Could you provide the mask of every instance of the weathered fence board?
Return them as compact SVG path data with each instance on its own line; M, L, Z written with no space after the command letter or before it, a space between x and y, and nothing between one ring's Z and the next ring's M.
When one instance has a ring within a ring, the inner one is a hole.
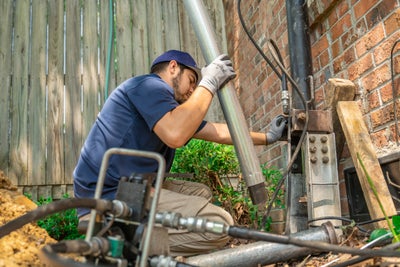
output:
M29 176L27 184L40 184L46 175L46 91L46 34L47 30L46 23L46 18L47 12L43 12L46 8L46 1L32 1L32 31L34 34L31 39L32 39L30 68L30 75L31 79L30 86L30 97L29 114L30 118L29 129L29 143L30 149L28 157L28 170Z
M131 18L131 6L129 0L123 0L116 3L116 21L117 25L116 30L116 47L118 58L118 69L117 82L118 84L125 80L133 76L132 51L132 30L131 32L132 22L133 18Z
M83 34L82 38L83 44L82 54L83 58L83 71L82 75L83 87L83 136L86 137L100 109L99 102L99 84L97 67L98 65L98 47L97 24L97 11L96 0L83 1Z
M0 168L12 181L35 199L45 192L58 195L71 190L72 176L82 145L106 98L118 84L133 76L148 73L152 62L160 53L170 49L182 49L192 54L200 66L205 65L198 42L186 13L182 0L53 0L49 1L15 0L0 0L0 81L2 86L0 97ZM209 9L217 29L217 36L224 40L223 6L221 1L205 0ZM108 52L111 44L110 59Z
M150 67L150 61L148 49L147 26L147 10L146 1L140 0L133 0L132 8L133 26L132 33L133 65L134 75L139 75L144 74L148 72Z
M13 9L12 0L5 0L0 2L0 72L0 81L1 85L0 102L0 166L6 174L8 173L9 151L9 122L10 116L9 112L10 106L9 100L11 91L11 51L12 29L12 15Z
M13 179L18 181L18 184L27 184L28 170L27 162L28 158L28 109L28 87L29 45L29 32L30 4L29 0L16 1L16 14L20 14L14 17L14 45L12 58L13 64L12 88L11 97L11 105L10 109L12 114L11 121L10 148L10 167L9 176Z
M68 0L68 5L66 5L66 50L65 55L66 59L65 66L65 135L64 139L66 144L64 148L65 160L65 183L72 183L72 173L76 164L76 160L79 156L81 145L83 141L83 123L81 103L81 78L82 65L80 60L81 54L80 22L81 18L80 13L80 0Z
M64 15L63 10L63 6L64 2L61 0L53 0L48 2L49 7L48 12L48 73L47 120L46 131L47 129L47 176L46 174L45 184L60 184L64 182L64 150L63 133L63 107L64 79L63 67L64 61L64 48L63 43L64 39L63 28Z

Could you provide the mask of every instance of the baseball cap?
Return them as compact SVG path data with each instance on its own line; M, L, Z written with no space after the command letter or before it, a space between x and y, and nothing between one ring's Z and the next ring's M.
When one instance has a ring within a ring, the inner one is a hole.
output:
M197 77L197 81L199 81L201 77L201 72L200 68L198 68L196 63L195 61L189 53L177 50L170 50L166 52L157 57L153 62L151 66L151 70L156 64L163 62L168 62L172 60L176 60L179 64L183 65L188 68L193 70L196 73Z

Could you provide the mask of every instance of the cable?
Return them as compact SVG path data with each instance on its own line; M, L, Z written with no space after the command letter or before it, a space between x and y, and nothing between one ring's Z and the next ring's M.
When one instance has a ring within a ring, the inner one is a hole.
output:
M400 257L400 251L394 251L390 249L381 249L377 250L371 249L365 249L361 250L356 248L346 247L331 244L324 242L319 241L303 240L289 236L273 234L249 229L240 227L230 226L228 230L228 234L234 237L255 240L277 243L284 244L288 244L315 249L319 251L329 251L335 253L341 253L364 256L373 257Z
M332 266L337 267L345 267L353 265L369 259L375 256L370 255L366 254L368 255L362 255L358 257L350 259L344 262L334 265ZM400 244L400 243L394 243L385 247L385 250L392 250L394 251L399 248Z
M286 178L287 177L294 162L296 160L301 148L301 145L305 137L307 131L309 120L309 107L307 102L304 96L293 79L282 64L283 62L282 58L276 45L270 41L275 51L272 54L275 60L280 68L282 72L286 74L286 77L290 82L292 86L298 93L305 107L305 112L306 116L303 130L301 134L300 138L295 150L292 155L291 159L288 164L286 170L283 172L281 180L279 181L272 197L271 198L266 210L263 215L262 224L265 225L268 217L272 208L273 203L277 197L282 186ZM264 53L255 41L248 30L243 18L240 7L241 0L238 0L237 5L238 15L242 26L245 32L255 47L268 64L280 79L282 80L282 74L278 72L276 68Z
M391 81L393 98L394 110L395 131L396 139L396 143L398 147L399 145L399 131L398 127L397 110L397 94L394 81L394 65L393 56L394 50L396 46L400 41L400 40L397 40L392 47L391 52Z
M109 200L97 199L92 199L88 198L78 199L75 198L71 199L67 199L56 201L40 207L21 216L5 224L0 227L0 238L1 238L13 231L17 230L26 224L43 218L51 214L59 212L64 210L81 207L86 208L95 209L101 212L111 211L113 207L113 203Z

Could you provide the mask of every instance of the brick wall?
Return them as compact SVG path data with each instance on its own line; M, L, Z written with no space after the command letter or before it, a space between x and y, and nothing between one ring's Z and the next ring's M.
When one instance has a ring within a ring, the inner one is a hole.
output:
M391 49L400 37L400 4L398 0L308 0L310 35L315 93L315 105L317 109L325 109L324 101L328 78L342 78L351 80L356 86L356 100L360 105L365 121L378 156L400 150L396 143L393 96L391 81L390 62ZM238 75L236 82L237 93L250 129L257 131L265 131L268 124L275 115L282 112L279 80L253 45L241 26L237 10L237 0L224 0L227 30L228 50L233 59ZM282 54L286 66L290 66L289 59L285 0L275 1L241 1L241 12L250 32L268 58L272 58L267 46L267 40L272 39L276 42ZM279 143L267 148L257 148L262 163L267 161L274 166L282 166L282 150ZM339 173L341 184L343 215L348 215L343 169L352 165L348 151L345 147L339 161ZM397 82L400 71L400 44L395 46L394 54L395 76ZM399 86L395 86L395 96L400 94ZM397 102L397 116L400 116L399 100Z

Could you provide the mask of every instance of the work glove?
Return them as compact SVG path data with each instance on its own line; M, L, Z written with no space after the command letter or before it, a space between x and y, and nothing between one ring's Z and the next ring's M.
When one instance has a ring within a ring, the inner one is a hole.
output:
M275 142L281 138L286 125L288 121L287 120L283 115L279 115L275 117L274 118L271 123L270 123L268 132L266 134L267 140L267 144L271 144Z
M201 72L202 74L202 78L199 85L204 87L208 90L214 95L216 91L224 86L227 82L237 76L233 69L232 63L227 54L222 54L215 59L207 66L202 68Z

